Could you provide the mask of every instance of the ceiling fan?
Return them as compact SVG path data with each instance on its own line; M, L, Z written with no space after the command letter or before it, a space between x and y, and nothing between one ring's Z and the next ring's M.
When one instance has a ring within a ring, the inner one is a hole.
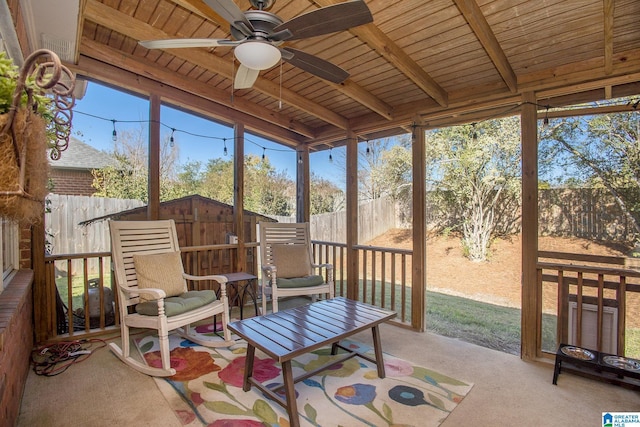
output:
M345 30L357 26L372 22L373 18L364 0L352 0L324 7L305 13L285 22L275 14L268 12L275 0L248 0L255 9L244 12L231 0L203 0L208 6L229 23L232 39L172 39L140 41L139 44L149 49L208 47L235 47L234 53L240 64L234 80L234 89L243 89L250 88L256 80L260 71L268 69L276 65L281 59L301 69L331 82L340 83L349 78L349 73L337 66L318 57L290 47L278 47L286 41L312 37Z

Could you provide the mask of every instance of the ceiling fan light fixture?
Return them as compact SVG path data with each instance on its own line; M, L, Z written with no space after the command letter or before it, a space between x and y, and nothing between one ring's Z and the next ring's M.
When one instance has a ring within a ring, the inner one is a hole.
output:
M257 41L248 41L237 46L234 51L236 58L246 67L256 70L266 70L276 65L281 60L281 54L279 49L268 43Z

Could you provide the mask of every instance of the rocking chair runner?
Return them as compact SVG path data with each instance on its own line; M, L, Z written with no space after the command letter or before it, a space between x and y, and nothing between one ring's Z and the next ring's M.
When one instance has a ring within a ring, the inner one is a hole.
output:
M333 265L328 263L322 264L313 264L313 258L309 228L309 223L282 223L260 222L260 252L262 271L262 312L266 315L267 303L267 295L271 293L273 313L278 311L278 297L312 295L315 301L317 294L328 294L329 298L334 298ZM320 273L324 267L326 274L326 280Z
M230 346L233 342L227 327L229 320L229 310L225 284L227 278L218 275L196 276L185 274L180 255L174 220L161 220L159 221L110 221L113 269L118 290L122 348L113 343L109 344L110 349L124 362L135 369L152 376L170 376L176 373L175 369L171 368L168 335L170 331L175 330L183 337L201 345L211 347ZM131 357L130 350L130 327L156 329L158 334L162 364L161 368L151 367ZM205 340L193 335L190 330L190 324L206 318L212 318L220 313L222 319L224 341ZM215 290L188 291L186 280L212 280L220 283L220 297L216 298Z

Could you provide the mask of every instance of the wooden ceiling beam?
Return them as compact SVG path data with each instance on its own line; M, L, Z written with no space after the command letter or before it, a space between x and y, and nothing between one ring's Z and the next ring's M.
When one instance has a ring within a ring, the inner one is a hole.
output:
M448 93L429 75L406 53L391 39L374 24L368 24L350 29L351 33L357 36L391 64L405 75L440 105L444 107L448 106Z
M517 82L517 77L495 35L475 0L454 0L458 8L482 45L507 86L512 93L516 93L518 89Z
M87 0L87 5L85 11L85 18L91 21L136 40L149 39L161 39L173 37L162 31L118 11L95 0ZM269 81L265 79L260 79L253 85L253 89L275 99L280 99L280 95L289 104L324 121L342 129L347 129L348 120L344 117L317 103L310 101L294 92ZM202 66L229 79L234 79L227 62L215 55L209 53L204 49L172 49L170 53L179 58Z
M284 115L262 108L254 103L246 101L238 97L231 99L229 92L223 91L212 86L173 72L165 68L159 68L153 63L132 55L123 54L122 52L83 37L82 45L84 56L154 79L165 84L247 114L289 130L296 132L305 137L311 138L315 137L315 131L309 127Z
M404 74L427 94L442 106L448 105L448 94L435 80L392 40L373 23L364 25L351 28L349 31L360 39L374 50L391 64ZM342 0L313 0L311 1L321 7L329 6L333 4L342 3Z
M340 84L335 84L330 82L326 82L334 87L340 92L367 107L387 120L393 120L393 107L367 91L362 87L348 78L346 81Z

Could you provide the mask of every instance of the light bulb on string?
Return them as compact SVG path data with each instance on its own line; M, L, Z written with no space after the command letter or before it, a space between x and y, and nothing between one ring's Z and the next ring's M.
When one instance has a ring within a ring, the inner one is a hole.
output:
M172 132L170 138L170 147L174 148L174 133L176 129L175 128L171 128Z
M115 127L116 119L112 120L113 125L112 140L113 142L117 141L117 136L116 125Z
M261 147L263 148L262 159L262 161L264 161L266 156L265 157L265 152L266 148L265 147Z
M370 155L371 154L371 150L369 145L369 141L367 139L366 144L366 155Z
M548 113L549 107L547 104L546 109L545 116L543 120L543 129L547 129L549 125L549 120Z
M333 162L332 152L332 148L330 148L329 157L329 161L332 162Z
M223 138L223 143L224 147L223 152L224 156L227 156L228 154L228 152L226 144L226 138Z
M477 140L478 138L478 134L476 128L476 123L472 123L472 138L473 140Z
M298 164L303 164L303 159L301 154L299 154L298 159Z

